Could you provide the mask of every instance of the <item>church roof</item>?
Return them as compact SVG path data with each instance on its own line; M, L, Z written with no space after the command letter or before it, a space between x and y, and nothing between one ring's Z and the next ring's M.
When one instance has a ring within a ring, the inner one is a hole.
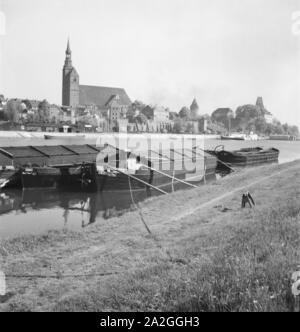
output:
M82 105L87 105L94 104L100 107L105 107L110 100L111 100L113 96L119 96L119 101L121 105L130 105L131 101L124 89L120 88L103 87L95 86L80 85L79 102Z
M190 107L190 110L193 111L199 110L199 107L196 99L194 97L194 99Z

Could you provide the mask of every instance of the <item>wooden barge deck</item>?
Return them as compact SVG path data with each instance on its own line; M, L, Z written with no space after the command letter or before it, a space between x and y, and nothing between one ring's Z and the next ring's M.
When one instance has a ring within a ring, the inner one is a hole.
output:
M46 186L51 188L64 187L72 187L76 190L83 190L82 186L78 186L79 179L81 175L79 168L83 165L111 166L121 170L127 168L126 162L128 157L133 158L145 167L137 172L137 177L144 182L154 186L159 186L172 183L172 176L181 180L185 178L186 174L192 174L196 172L187 164L196 165L203 171L202 176L207 177L214 176L217 164L217 160L214 156L204 153L202 158L193 153L182 153L182 151L149 151L133 153L118 149L112 146L97 147L96 145L86 145L31 146L21 147L5 147L0 149L0 164L4 169L7 167L13 167L17 176L18 181L14 181L13 186L20 186L24 188L29 188L33 187L37 188ZM128 189L129 184L127 175L123 173L119 172L117 176L113 175L111 171L97 175L96 185L88 186L90 191L97 187L102 191L108 189L117 190ZM133 181L133 187L142 188L146 188L141 182ZM53 167L60 171L53 171Z

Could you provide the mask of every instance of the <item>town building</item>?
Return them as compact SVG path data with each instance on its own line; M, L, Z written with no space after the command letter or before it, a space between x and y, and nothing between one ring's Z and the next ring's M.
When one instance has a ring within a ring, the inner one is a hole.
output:
M49 108L49 122L54 123L59 123L62 114L62 110L58 105L52 104Z
M194 119L196 119L199 115L199 107L196 99L195 97L190 107L191 114L191 118Z
M152 106L154 107L147 105L141 112L142 114L146 116L148 120L146 128L146 131L153 132L165 132L170 131L172 127L173 121L170 120L170 110L161 106Z
M272 114L272 113L267 110L264 105L263 99L262 97L258 97L256 103L256 105L259 109L261 113L261 115L263 115L265 119L268 124L272 124L274 122L275 118Z
M100 113L106 112L109 122L110 129L119 127L118 123L120 119L125 119L128 109L131 104L131 101L126 92L123 88L108 87L84 85L80 85L79 75L72 63L72 56L69 40L68 42L66 52L65 62L63 67L62 88L62 102L63 106L70 107L73 109L80 107L88 107L92 105L96 106Z

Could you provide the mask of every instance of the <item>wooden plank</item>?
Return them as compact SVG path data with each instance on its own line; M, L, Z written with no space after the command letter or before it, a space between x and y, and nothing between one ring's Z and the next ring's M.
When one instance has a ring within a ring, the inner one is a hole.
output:
M169 157L158 152L154 150L150 150L150 152L153 152L163 158L165 158L172 161L173 162L176 160L172 158L169 158Z
M92 145L88 144L85 145L95 151L100 152L102 151Z
M49 158L51 156L42 151L38 148L34 146L29 146L30 148L36 151Z
M194 188L198 188L199 187L195 185L187 182L178 178L175 177L168 174L155 169L146 165L142 165L145 167L149 169L165 176L169 178L173 179L178 182L182 183L186 185Z
M5 150L1 148L0 147L0 152L10 158L13 158L14 157L13 154L12 154Z
M129 177L130 178L147 186L163 194L167 194L168 193L163 190L142 180L134 176L121 171L119 169L109 165L107 165L109 168Z
M185 157L192 160L194 158L190 156L189 156L184 153L183 154L181 150L180 152L174 149L170 149L170 151L172 151L177 154L183 156L181 157Z
M80 154L68 147L64 145L61 145L61 147L62 147L68 151L74 153L76 155L80 155Z

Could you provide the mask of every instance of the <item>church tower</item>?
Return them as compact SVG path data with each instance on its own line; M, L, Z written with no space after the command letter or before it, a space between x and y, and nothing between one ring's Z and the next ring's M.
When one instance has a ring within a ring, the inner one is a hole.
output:
M62 91L62 105L64 106L68 106L75 107L79 105L79 76L75 68L73 67L72 62L70 44L68 39L65 61L63 68Z

